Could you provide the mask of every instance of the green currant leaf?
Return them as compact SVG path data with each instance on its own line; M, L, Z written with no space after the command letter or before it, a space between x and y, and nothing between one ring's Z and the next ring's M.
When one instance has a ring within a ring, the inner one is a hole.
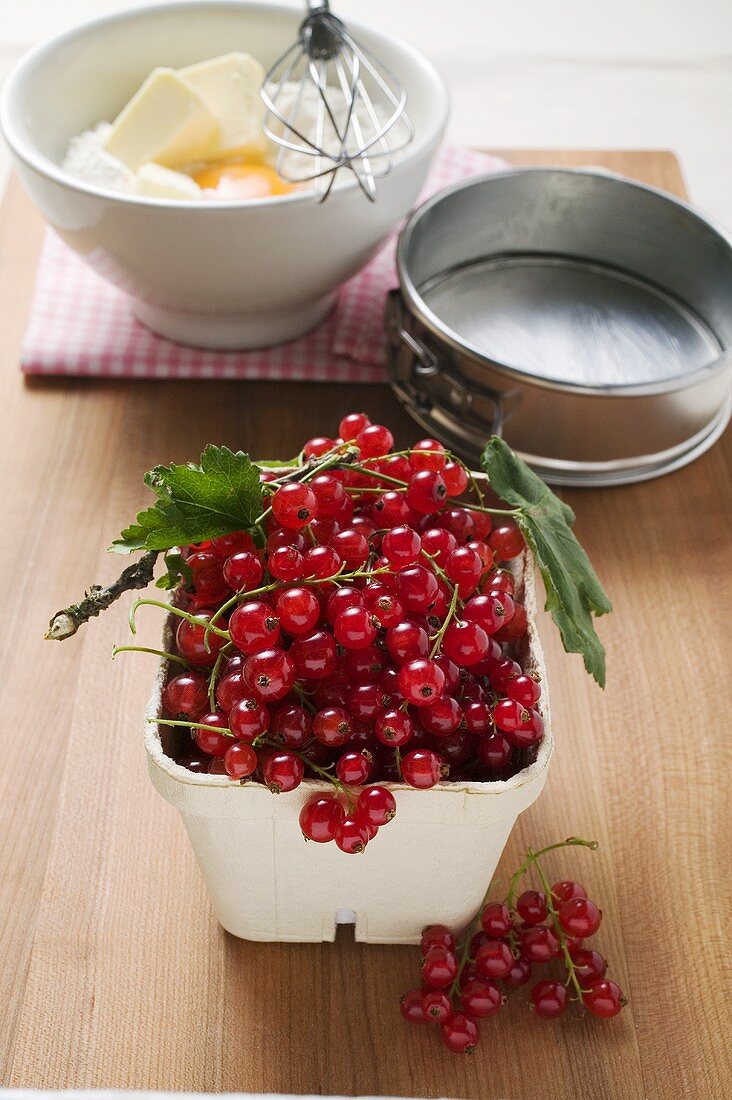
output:
M586 669L603 688L605 684L605 651L594 629L593 617L609 613L612 608L583 548L572 531L575 516L571 508L559 499L543 481L520 459L502 439L494 436L489 441L482 455L481 464L495 492L510 505L518 509L514 518L535 556L547 593L546 607L559 630L565 650L581 654Z
M192 580L192 571L180 553L176 552L165 553L164 561L167 571L156 580L156 587L168 591L175 589L182 583L189 584Z
M125 529L110 549L121 554L139 550L165 550L201 541L251 527L263 511L263 497L259 469L245 453L232 451L226 447L208 445L201 456L200 464L157 466L145 475L145 483L158 497L157 502L137 515L135 522Z

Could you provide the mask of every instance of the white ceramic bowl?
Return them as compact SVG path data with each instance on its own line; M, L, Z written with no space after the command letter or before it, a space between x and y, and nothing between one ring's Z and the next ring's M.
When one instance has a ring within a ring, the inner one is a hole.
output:
M25 54L7 78L0 103L0 121L20 175L32 198L58 234L98 272L131 295L135 315L146 325L174 341L227 349L263 346L293 338L317 323L327 313L336 288L363 266L416 199L447 121L448 95L435 69L408 43L350 20L353 33L395 72L405 85L416 138L379 184L376 203L367 202L353 181L336 190L323 205L307 192L272 199L199 204L135 197L78 181L59 167L70 138L103 119L112 119L155 66L179 67L233 50L248 51L267 67L295 37L305 9L233 0L196 0L145 7L92 21L50 39Z

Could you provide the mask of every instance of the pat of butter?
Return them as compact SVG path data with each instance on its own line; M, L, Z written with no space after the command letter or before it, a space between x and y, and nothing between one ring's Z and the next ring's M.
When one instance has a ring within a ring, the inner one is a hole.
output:
M266 140L262 128L264 106L260 96L260 91L264 78L264 70L256 60L247 54L237 52L215 58L180 69L177 74L201 97L219 124L218 135L204 159L208 160L244 154L262 154L266 148Z
M180 79L172 69L159 68L154 70L116 119L104 144L106 151L134 170L147 161L154 161L165 166L175 166L206 157L215 140L218 129L216 120L203 100L189 84Z
M131 193L141 196L165 199L196 200L203 198L201 189L191 178L183 173L177 172L152 162L146 162L137 171L133 177L130 184Z

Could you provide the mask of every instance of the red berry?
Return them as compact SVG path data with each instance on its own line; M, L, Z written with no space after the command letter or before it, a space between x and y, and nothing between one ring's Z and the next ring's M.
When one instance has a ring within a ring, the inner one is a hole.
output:
M469 732L475 735L482 735L491 733L493 730L492 712L488 704L484 702L475 702L467 705L464 710L464 718L466 726Z
M448 461L442 470L442 474L449 497L458 497L466 490L468 483L468 473L463 465L452 461Z
M323 796L318 796L305 804L300 813L299 818L300 827L305 837L317 843L325 843L334 840L337 825L343 820L344 816L343 808L337 800L331 797Z
M511 759L512 747L500 732L495 734L479 737L476 746L476 750L478 757L485 767L495 770L505 767Z
M437 599L439 592L439 586L436 577L432 571L421 565L416 565L401 571L398 575L398 594L401 601L406 610L411 613L425 613L429 611Z
M303 555L303 570L306 577L320 580L336 576L341 569L343 564L339 554L330 546L314 546Z
M243 676L257 697L265 701L275 701L281 699L291 691L296 677L296 666L290 654L281 650L269 649L249 656L244 667Z
M396 526L406 524L413 514L404 493L390 490L377 499L373 507L373 514L380 527L392 528Z
M511 915L507 905L495 902L486 904L481 915L481 926L488 936L494 939L498 939L509 934L512 924Z
M384 712L377 717L374 729L376 738L385 745L393 747L400 747L406 744L412 738L413 730L412 721L404 711L393 709Z
M342 530L334 535L330 541L330 545L337 553L349 571L360 569L366 562L369 556L369 545L367 537L358 529L352 527Z
M418 560L421 552L421 538L410 526L402 525L393 528L385 534L382 541L381 552L393 566L399 569L412 565Z
M506 1002L506 998L495 981L484 979L480 977L474 977L468 979L461 987L461 1002L464 1009L474 1017L481 1018L487 1018L495 1015Z
M258 762L256 753L251 745L240 742L236 742L228 747L224 757L224 762L227 773L234 779L239 780L248 778L255 772Z
M427 656L430 648L429 637L426 630L410 620L405 620L388 629L385 636L386 645L390 656L397 664L402 665L408 661Z
M268 556L268 568L272 576L277 580L288 582L298 580L304 576L303 557L301 553L295 546L285 545L275 548Z
M511 971L503 980L505 984L513 988L517 988L527 983L531 979L532 970L530 962L522 957L514 959L513 965Z
M166 713L171 717L175 718L180 715L184 718L196 719L208 710L208 685L205 677L196 672L178 674L167 682L163 695L163 706Z
M264 575L264 568L258 556L252 552L240 552L226 559L223 569L223 574L227 584L233 591L245 591L255 588L260 585Z
M307 485L300 482L287 482L276 490L272 498L272 508L275 518L280 525L290 530L299 530L305 527L317 514L317 499L314 493Z
M430 990L423 995L423 1007L425 1014L429 1020L436 1022L440 1022L447 1019L451 1014L453 1010L451 1001L448 995L440 990Z
M401 997L400 1002L400 1010L404 1019L411 1023L418 1024L425 1024L430 1022L425 1014L423 1004L423 993L421 989L413 989Z
M340 437L345 441L350 441L356 438L359 433L372 423L365 413L351 413L344 417L340 422L338 432Z
M507 686L507 694L509 698L517 702L523 707L528 709L533 708L538 701L541 695L541 689L538 683L533 677L526 675L521 675L510 681Z
M287 793L297 788L302 781L304 774L304 765L302 759L293 753L285 751L279 752L275 751L268 756L263 766L263 778L265 783L273 793Z
M269 713L265 705L257 699L245 697L237 701L231 709L228 720L230 729L236 739L250 743L268 730L270 720Z
M200 720L205 727L217 727L213 729L196 728L192 730L197 746L202 752L215 757L222 758L232 743L232 737L218 731L228 728L226 718L218 712L203 714Z
M283 589L279 594L277 600L277 612L281 627L291 635L301 635L311 632L320 618L321 609L320 604L315 594L309 589L302 587Z
M334 707L321 709L313 718L313 734L320 742L330 748L339 747L346 744L351 737L352 727L350 716L343 708Z
M583 1003L593 1015L603 1018L611 1018L618 1014L627 1002L619 986L614 981L603 979L591 983L590 987L583 995Z
M542 925L538 925L521 931L521 954L530 962L546 963L558 956L560 948L558 938L552 929Z
M513 733L530 721L531 713L512 699L503 699L496 704L493 711L494 720L496 727L506 733Z
M486 979L501 979L511 972L513 964L513 955L507 942L500 939L490 939L479 948L475 957L475 965L479 975Z
M415 473L411 478L408 485L406 496L409 507L419 514L426 515L438 512L444 508L447 501L447 489L443 478L440 473L429 470L422 470Z
M475 591L483 570L481 560L478 554L468 546L460 546L451 552L446 561L444 570L449 579L457 586L460 597L465 600Z
M202 551L191 553L185 561L192 574L192 586L198 600L205 605L215 604L225 598L227 593L227 582L224 575L220 558L213 551Z
M303 456L307 459L324 455L335 447L335 441L326 437L314 437L305 443L303 450Z
M348 690L346 699L348 709L353 717L357 718L372 724L383 710L382 701L382 695L377 684L371 683L363 683L355 685Z
M489 637L477 623L464 620L453 620L446 629L442 641L442 652L461 667L469 667L478 663L487 654L489 647Z
M569 880L564 880L553 885L551 889L552 895L556 903L561 903L576 898L586 898L587 894L583 886L575 881Z
M357 806L359 817L366 820L372 826L381 827L389 823L396 814L396 800L390 791L380 786L371 786L365 788L359 795Z
M454 951L456 942L454 934L446 925L440 924L434 924L428 926L423 929L421 937L421 946L423 954L426 954L429 949L434 946L441 946L451 951Z
M476 1049L479 1038L478 1026L474 1019L464 1013L457 1012L441 1024L441 1032L444 1044L453 1053L471 1053Z
M459 965L457 956L451 949L438 945L434 945L427 950L422 961L422 978L426 986L431 989L439 989L444 988L451 984L457 976Z
M222 562L233 554L244 551L251 551L255 549L253 538L249 532L244 531L240 531L216 537L211 540L211 551L217 555Z
M369 612L364 607L348 607L337 615L333 624L334 635L338 643L348 649L360 650L370 646L376 637L377 631L376 627Z
M581 947L570 952L575 969L581 985L585 987L591 983L604 977L607 967L607 963L601 954L596 951Z
M525 548L525 542L521 532L513 521L508 520L493 528L489 536L489 543L499 560L509 560L518 556Z
M367 782L373 769L373 759L368 751L353 751L342 754L336 762L336 775L341 782L350 786L360 786Z
M441 669L433 660L420 658L406 662L399 671L397 683L400 691L406 701L420 707L428 706L442 696L445 684L445 676Z
M537 1016L544 1019L553 1019L562 1015L567 1005L568 996L566 987L559 981L544 980L537 983L532 989L530 994L532 1007Z
M280 639L280 621L270 605L262 601L256 600L240 604L231 615L229 622L229 631L233 642L242 653L251 654L276 647Z
M308 680L321 680L327 678L334 672L337 662L337 650L334 638L329 632L322 630L317 630L309 634L296 637L288 652L295 665L299 677Z
M447 767L436 753L426 749L418 749L410 752L402 758L401 765L402 777L407 784L418 789L427 789L436 785L441 779L446 777Z
M358 854L364 850L370 838L368 825L360 818L345 817L336 825L334 838L339 849L347 854Z
M564 931L570 936L581 939L587 938L596 933L600 925L602 916L601 912L593 902L585 897L576 897L562 903L558 912L558 919Z
M451 532L443 528L429 528L421 534L422 548L429 555L434 557L437 564L443 569L448 557L457 546L457 540Z
M546 919L548 912L546 897L544 893L533 890L527 890L521 894L516 903L516 910L522 921L528 925L535 925L542 924Z
M462 720L463 712L458 702L450 696L444 696L430 705L420 710L420 721L425 730L437 737L443 738L448 736L457 730Z
M394 440L391 432L385 427L381 425L369 424L358 432L355 441L361 452L362 458L378 457L386 454L393 448Z
M212 631L205 631L204 626L181 619L176 631L176 645L178 653L187 663L202 668L212 667L215 663L220 649L226 644L226 640ZM200 620L207 621L211 619L213 612L209 611L199 611L195 617Z
M302 748L310 738L312 731L312 720L310 715L304 707L299 705L283 706L277 710L272 721L272 734L276 739L284 742L294 748Z

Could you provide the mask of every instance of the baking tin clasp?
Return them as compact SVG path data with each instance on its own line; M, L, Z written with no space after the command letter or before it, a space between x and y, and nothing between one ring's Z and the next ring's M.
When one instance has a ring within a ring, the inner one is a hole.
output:
M474 428L485 434L487 421L490 425L490 434L502 436L504 419L502 394L471 379L469 390L464 381L444 363L439 361L435 353L406 328L407 315L399 288L388 292L385 316L386 331L392 350L390 361L392 386L411 413L419 419L430 414L437 404L432 391L426 392L420 384L422 380L439 378L441 399L439 409L443 417L452 422L451 427L457 435L466 429ZM474 409L478 400L491 411L488 420Z

